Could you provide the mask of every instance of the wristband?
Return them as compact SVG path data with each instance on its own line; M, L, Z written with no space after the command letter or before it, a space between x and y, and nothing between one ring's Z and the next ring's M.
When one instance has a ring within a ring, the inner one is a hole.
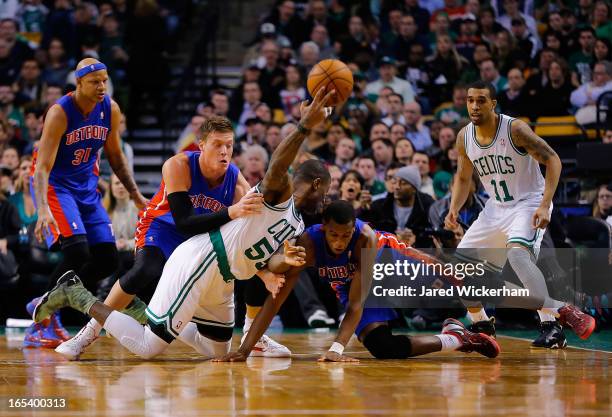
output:
M340 355L342 355L344 351L344 346L341 344L337 342L334 342L329 349L329 351L334 352Z
M298 122L297 127L298 132L303 133L301 134L308 135L310 133L310 129L309 129L305 127L300 123L299 124Z

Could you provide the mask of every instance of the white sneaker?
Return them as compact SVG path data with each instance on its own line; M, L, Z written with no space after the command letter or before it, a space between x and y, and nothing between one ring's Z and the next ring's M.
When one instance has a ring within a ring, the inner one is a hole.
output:
M319 327L328 327L334 325L335 321L334 319L329 317L327 313L324 310L318 309L309 317L307 321L309 326L314 328Z
M55 351L69 360L78 360L79 357L87 347L93 343L98 337L94 329L90 326L86 325L72 338L58 346Z
M252 357L263 357L274 358L291 357L291 351L285 346L275 341L268 336L264 334L255 345L252 350L249 356ZM246 332L241 339L241 345L244 340L247 334Z

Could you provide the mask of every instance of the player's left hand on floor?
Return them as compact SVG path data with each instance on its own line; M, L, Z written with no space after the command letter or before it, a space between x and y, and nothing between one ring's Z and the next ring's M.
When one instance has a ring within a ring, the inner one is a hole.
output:
M213 357L212 362L245 362L248 357L248 353L246 356L244 353L238 352L231 352L219 358L214 358Z
M321 356L318 360L320 362L350 362L354 363L359 362L359 359L354 358L344 355L342 355L332 351L327 351L326 353Z

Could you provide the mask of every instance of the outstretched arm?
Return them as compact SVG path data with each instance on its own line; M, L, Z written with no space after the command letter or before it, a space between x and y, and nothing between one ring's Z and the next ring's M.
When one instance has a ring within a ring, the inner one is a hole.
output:
M125 187L139 209L143 209L146 205L147 201L139 191L130 169L127 163L127 160L121 149L119 131L119 127L121 116L121 112L117 103L113 101L111 103L111 129L104 146L105 153L112 168L114 173Z
M368 226L364 226L362 233L357 243L354 253L355 258L357 262L357 268L351 281L348 302L346 309L346 314L339 328L334 344L326 353L322 355L319 361L350 362L357 361L356 359L343 355L342 353L356 329L361 319L363 311L363 302L362 291L364 288L369 290L372 273L372 261L375 259L377 243L377 239L374 231Z
M264 177L260 191L263 193L264 199L268 204L275 205L288 199L291 195L293 191L288 176L288 169L293 162L300 148L310 129L316 126L325 119L325 105L335 92L335 89L326 94L324 88L320 88L310 105L302 102L300 108L301 119L296 130L295 130L281 142L272 155L268 169Z
M293 267L285 274L286 282L275 298L268 296L262 308L257 315L246 337L237 352L232 352L220 358L214 359L215 362L226 362L245 361L248 357L253 347L261 337L269 326L273 318L278 312L280 308L292 290L300 275L300 273L305 267L314 265L314 250L312 241L305 233L298 238L297 245L306 249L306 261L303 266Z
M544 192L541 204L532 217L532 224L534 228L538 228L545 229L550 221L550 216L549 211L557 187L561 172L562 166L561 160L554 150L540 137L534 133L530 127L524 122L520 120L514 120L511 125L511 134L513 142L516 146L524 148L528 153L532 157L541 164L546 166L545 185Z

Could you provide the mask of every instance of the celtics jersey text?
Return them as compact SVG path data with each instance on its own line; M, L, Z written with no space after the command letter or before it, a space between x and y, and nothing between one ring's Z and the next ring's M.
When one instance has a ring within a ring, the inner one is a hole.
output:
M500 113L496 133L490 145L481 146L482 141L477 140L475 126L471 122L465 127L464 142L466 153L479 177L492 202L498 204L510 206L521 200L541 197L544 190L544 180L538 162L523 149L518 148L512 141L511 126L515 119Z

